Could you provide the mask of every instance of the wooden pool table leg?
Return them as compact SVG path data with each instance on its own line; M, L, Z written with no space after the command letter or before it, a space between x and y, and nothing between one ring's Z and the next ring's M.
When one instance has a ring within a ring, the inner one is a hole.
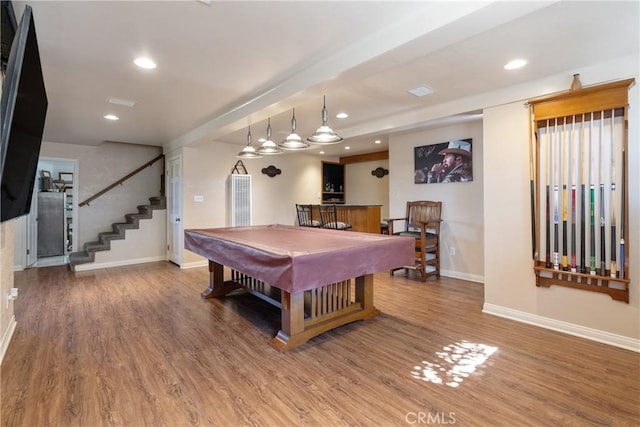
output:
M275 347L282 351L306 343L311 336L304 335L304 292L291 293L281 290L281 327L277 334L274 338L272 342Z
M239 284L230 281L224 282L224 266L209 259L209 287L201 293L201 298L205 299L223 296L232 291L241 287Z
M272 344L281 351L287 350L304 344L311 338L342 325L359 320L367 319L377 315L381 312L373 306L373 275L369 274L355 279L355 301L348 307L328 313L317 319L305 321L304 316L304 291L292 294L282 290L281 328L273 339Z
M377 315L381 312L373 305L374 290L373 283L373 274L369 274L367 275L358 277L354 280L356 285L355 292L355 299L356 303L360 303L362 308L362 319L367 319Z

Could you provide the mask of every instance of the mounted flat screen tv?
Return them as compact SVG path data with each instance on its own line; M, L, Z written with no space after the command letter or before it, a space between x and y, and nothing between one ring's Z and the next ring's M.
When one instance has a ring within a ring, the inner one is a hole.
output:
M1 132L1 198L0 202L1 222L29 213L32 195L36 178L37 167L48 104L43 77L32 9L27 5L13 40L2 87L1 106L2 115Z

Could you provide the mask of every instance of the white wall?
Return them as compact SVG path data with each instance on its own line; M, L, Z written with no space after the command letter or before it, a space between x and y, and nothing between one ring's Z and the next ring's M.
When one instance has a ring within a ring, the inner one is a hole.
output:
M370 173L379 167L389 170L389 160L380 160L359 163L352 163L345 165L345 178L346 200L346 204L381 204L381 219L389 218L389 174L379 179Z
M246 159L242 161L252 178L252 217L254 225L279 223L293 225L296 219L295 203L319 203L321 183L321 161L319 157L301 153L288 152L280 155L255 159ZM221 227L227 226L226 220L227 210L226 196L227 180L238 159L236 155L242 147L237 145L221 143L213 143L204 147L182 148L183 164L183 225L185 229ZM183 265L203 260L203 258L188 251L183 251ZM271 178L260 171L270 165L281 169L281 174ZM195 194L205 197L203 202L193 202Z
M392 137L389 143L390 217L404 217L406 209L406 202L416 200L443 201L441 233L441 275L482 282L484 278L484 260L483 175L483 146L482 121L478 120L466 123ZM473 166L473 181L461 183L414 184L414 147L441 143L464 138L472 138ZM450 255L450 248L455 248L455 255Z
M637 79L630 92L628 160L629 164L629 199L630 241L626 243L629 249L630 287L630 303L615 301L608 295L564 287L537 288L532 267L529 174L528 113L521 100L484 110L484 153L485 281L485 311L640 351L640 293L638 288L640 260L640 144L638 116L638 59L616 67L599 66L581 71L583 84L589 85L632 77ZM568 89L559 83L554 85L547 82L533 82L531 87L537 96Z

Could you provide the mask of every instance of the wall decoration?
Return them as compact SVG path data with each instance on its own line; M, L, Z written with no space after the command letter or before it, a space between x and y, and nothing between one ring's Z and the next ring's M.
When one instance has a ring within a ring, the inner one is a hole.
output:
M279 169L272 165L270 165L266 168L264 168L260 171L264 174L265 174L270 177L274 177L281 174L281 169Z
M630 303L629 253L629 211L628 187L629 111L628 90L636 81L631 78L539 97L528 101L530 120L529 162L530 174L532 253L537 287L560 286L606 294L615 300Z
M60 172L58 173L59 177L58 180L69 181L73 181L73 173L71 172Z
M414 181L416 184L425 183L434 183L465 182L473 180L472 157L472 138L456 140L448 142L417 147L414 148L414 160L415 168Z
M231 174L248 174L248 172L246 168L241 160L238 160L235 165L231 172Z
M378 178L383 178L384 176L389 174L389 170L385 169L381 167L379 167L372 171L371 172L372 175L377 177Z

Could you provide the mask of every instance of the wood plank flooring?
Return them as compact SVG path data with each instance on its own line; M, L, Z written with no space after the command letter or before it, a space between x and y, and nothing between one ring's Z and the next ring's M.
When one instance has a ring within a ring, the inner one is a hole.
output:
M382 273L375 275L375 304L383 313L374 319L349 324L315 338L302 347L281 354L269 344L279 325L279 311L252 296L240 294L217 300L201 300L200 293L208 284L207 268L181 270L171 263L161 262L136 266L72 273L64 267L35 268L16 273L15 282L21 293L14 306L18 326L1 367L1 426L297 426L395 426L451 424L466 426L640 426L640 354L481 313L484 289L480 284L445 278L424 283Z

